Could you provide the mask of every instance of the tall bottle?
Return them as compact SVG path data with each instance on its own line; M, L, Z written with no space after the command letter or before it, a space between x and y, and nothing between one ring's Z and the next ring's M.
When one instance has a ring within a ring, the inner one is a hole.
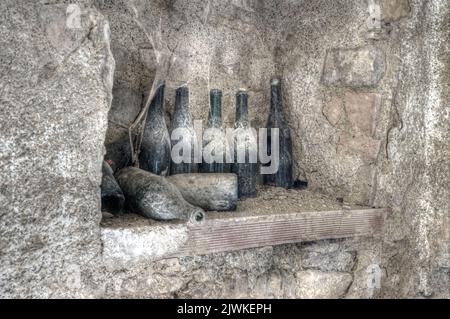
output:
M273 79L271 85L271 108L267 126L268 132L268 152L270 156L272 152L271 139L271 128L279 128L279 167L277 173L270 175L264 175L264 184L273 185L277 187L290 188L293 186L293 166L292 143L291 133L283 111L283 103L281 81L278 79Z
M182 86L176 90L176 94L175 109L171 127L171 137L176 139L172 141L172 149L182 149L177 154L182 160L181 164L177 161L176 163L172 157L171 170L171 175L193 173L198 173L198 166L195 161L194 150L197 139L193 125L189 102L189 88L186 86ZM186 150L187 154L183 154Z
M226 154L229 154L229 144L226 138L222 123L222 91L215 89L210 91L210 100L211 110L208 122L208 126L203 135L203 154L204 156L201 169L202 173L227 173L230 171L230 167L226 160ZM207 157L209 153L210 158L205 158Z
M164 94L165 86L164 82L161 82L158 87L154 97L149 108L144 132L139 160L141 168L157 175L166 176L170 172L171 152L171 145L169 133L166 124L164 110Z
M254 131L250 125L248 115L248 93L244 91L239 91L236 96L236 118L234 134L234 158L233 171L238 177L238 193L240 198L245 197L252 197L256 196L257 165L257 139Z

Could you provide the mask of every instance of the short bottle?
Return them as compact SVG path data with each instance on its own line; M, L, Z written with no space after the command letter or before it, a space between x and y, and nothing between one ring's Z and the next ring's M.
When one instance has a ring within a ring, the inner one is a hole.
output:
M105 145L106 150L106 154L103 159L110 165L114 173L121 169L132 165L132 152L130 143L128 139L124 141L119 141L111 144Z
M210 173L208 174L181 174L170 176L167 179L174 184L179 189L186 201L207 211L235 211L237 207L238 197L238 183L236 174L226 173Z
M144 131L139 159L140 168L155 174L163 176L167 176L170 172L171 152L171 145L170 138L165 119L164 108L164 96L165 86L164 82L159 83L159 84L154 97L149 108Z
M256 186L258 165L257 162L257 140L255 130L251 128L249 121L248 110L248 93L242 90L236 94L236 118L234 134L234 158L233 171L238 177L238 193L240 198L251 197L256 197Z
M198 165L195 159L195 149L197 142L197 137L193 126L192 117L190 109L189 96L189 88L186 86L182 86L176 90L175 110L171 126L172 150L177 154L177 160L172 157L171 170L171 175L181 174L196 173L198 172Z
M230 166L227 162L227 154L230 154L230 147L222 125L222 91L214 89L210 93L210 98L211 110L208 122L208 126L203 135L203 160L201 170L204 173L226 173L230 172Z
M268 154L272 155L272 147L271 143L272 133L272 128L276 128L279 129L279 140L277 141L279 144L279 165L278 170L276 173L269 175L264 175L264 180L265 184L271 185L284 188L292 188L293 184L293 166L292 141L290 129L287 123L283 109L283 102L281 81L278 79L273 79L271 85L271 102L270 113L267 126L268 132L267 136Z

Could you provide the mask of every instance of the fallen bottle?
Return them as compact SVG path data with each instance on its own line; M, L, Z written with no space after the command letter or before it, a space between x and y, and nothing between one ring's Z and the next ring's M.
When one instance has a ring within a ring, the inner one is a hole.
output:
M174 184L170 182L165 178L143 170L133 167L128 167L118 172L117 179L124 193L127 203L127 205L131 212L156 220L187 220L191 222L200 222L204 220L205 215L203 210L188 203Z
M236 210L238 198L238 182L237 175L226 173L209 173L205 174L181 174L168 177L169 181L173 183L180 191L186 201L207 211L232 211Z
M119 170L129 166L132 164L132 152L130 143L127 139L126 141L122 141L106 145L106 154L104 158L107 163L111 166L113 172L117 172Z
M122 210L124 206L125 199L124 195L115 178L111 166L107 162L103 161L102 168L102 174L103 172L101 187L101 205L102 211L105 211L115 215L119 214Z

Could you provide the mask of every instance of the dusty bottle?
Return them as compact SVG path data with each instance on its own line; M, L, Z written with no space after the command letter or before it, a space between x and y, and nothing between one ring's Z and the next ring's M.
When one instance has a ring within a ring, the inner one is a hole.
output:
M123 142L121 141L114 143L106 145L106 154L104 158L107 163L112 167L113 173L132 164L132 160L131 147L128 139Z
M139 159L140 167L141 168L157 175L166 176L170 172L171 152L171 145L169 133L166 124L164 110L164 94L165 86L164 82L161 82L157 89L154 97L149 108L144 131Z
M182 162L177 164L172 157L171 170L171 175L190 173L198 173L198 165L195 161L194 153L194 149L197 142L197 138L194 129L189 104L189 89L186 85L176 90L176 94L175 109L171 127L171 137L176 139L172 141L172 147L174 150L180 148L182 152L177 152ZM183 154L185 150L187 154Z
M205 216L203 210L188 203L177 188L164 177L133 167L128 167L118 172L117 177L118 182L124 193L128 207L132 212L154 220L187 220L191 222L202 222Z
M238 193L237 175L229 173L223 173L210 174L181 174L168 177L169 181L173 183L180 191L185 199L190 203L194 205L202 208L207 211L233 211L237 209Z
M267 139L268 149L268 153L270 156L272 152L271 139L271 128L279 128L279 167L277 173L270 175L265 175L264 180L265 184L286 188L291 188L293 184L293 166L292 143L291 133L283 112L283 103L281 83L279 79L273 79L271 85L271 104L270 113L267 126L268 130Z
M107 162L103 161L102 167L102 171L101 196L101 205L102 211L105 211L115 215L119 214L122 210L124 205L125 199L124 195L115 178L113 174L113 170Z
M226 154L229 153L229 146L222 124L222 91L215 89L210 91L210 101L211 109L208 122L208 127L205 131L203 137L203 160L201 170L204 173L227 173L230 171L230 167L226 160ZM208 154L212 155L209 158L204 156Z
M239 197L252 197L256 196L256 192L257 168L257 139L255 133L256 133L251 127L248 116L248 93L244 91L239 91L236 96L236 118L234 134L234 158L233 171L238 177L238 189Z

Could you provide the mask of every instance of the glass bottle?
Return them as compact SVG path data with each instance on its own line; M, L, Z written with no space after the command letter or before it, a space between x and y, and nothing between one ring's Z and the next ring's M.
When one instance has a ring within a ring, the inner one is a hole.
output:
M204 220L205 215L203 210L187 202L183 197L181 193L175 185L168 181L168 179L134 167L128 167L119 171L117 175L117 180L123 191L127 204L127 208L132 212L143 216L147 218L158 220L187 220L191 222L200 222Z
M281 81L278 79L273 79L271 85L271 104L270 113L267 126L268 131L267 138L269 155L271 155L271 128L279 128L279 167L277 173L270 175L264 175L264 180L265 184L272 185L277 187L290 188L293 186L293 165L292 142L291 133L283 111L283 103Z
M176 153L182 157L183 162L179 163L175 163L173 158L171 165L171 175L193 173L198 173L198 166L195 160L194 153L194 149L197 139L193 125L189 102L189 88L186 86L182 86L176 90L176 94L175 109L171 127L171 137L176 139L172 141L172 148L174 149L179 147L182 149L181 153ZM184 150L189 151L189 154L184 154Z
M257 164L257 141L255 132L250 125L248 115L248 93L244 91L239 91L236 96L236 118L234 134L234 158L233 171L238 177L238 193L240 198L247 197L252 197L256 196Z
M215 89L210 91L210 101L211 109L208 122L208 126L203 135L203 154L204 156L201 168L202 173L227 173L230 171L230 167L226 162L226 154L229 153L229 145L224 132L222 124L222 91ZM211 154L212 158L208 160L205 158L206 154ZM216 161L215 159L221 159Z
M170 138L165 119L164 108L164 96L165 86L164 82L161 82L157 89L154 97L149 108L144 131L139 159L140 165L142 169L161 176L167 176L170 170L171 154L171 145Z

